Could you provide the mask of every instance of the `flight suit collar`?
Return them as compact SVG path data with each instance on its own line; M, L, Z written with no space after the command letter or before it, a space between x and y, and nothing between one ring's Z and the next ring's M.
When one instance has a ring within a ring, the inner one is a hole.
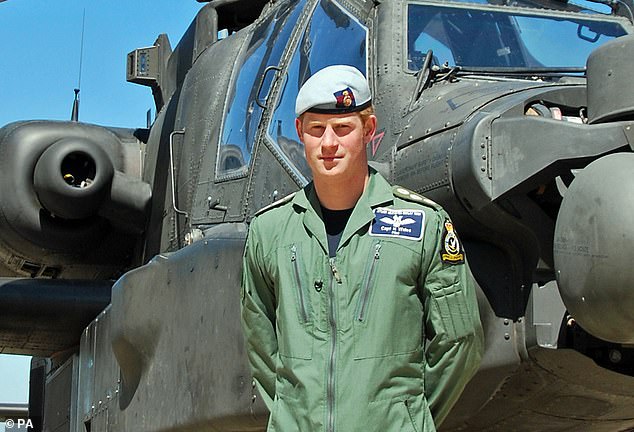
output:
M360 229L364 227L374 219L373 209L379 206L391 204L393 200L392 187L375 169L369 166L369 181L362 195L357 202L344 230L339 245L338 250ZM328 244L320 204L312 181L307 186L295 195L292 201L296 211L303 212L303 223L305 227L319 242L324 252L328 255Z
M317 240L326 254L328 254L328 245L324 223L320 204L315 191L313 182L312 181L295 195L292 201L295 210L302 215L302 220L306 230L312 234Z

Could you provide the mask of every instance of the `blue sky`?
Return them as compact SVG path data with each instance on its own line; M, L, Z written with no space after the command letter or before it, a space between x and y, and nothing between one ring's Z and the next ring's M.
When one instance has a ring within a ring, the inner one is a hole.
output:
M153 117L155 113L150 88L125 82L126 54L134 49L152 45L160 33L168 33L172 47L175 47L197 12L204 5L194 0L101 0L8 0L0 4L0 127L16 120L37 119L69 120L74 92L78 84L82 27L82 18L85 9L85 23L81 86L80 121L122 127L145 127L146 111L151 108ZM26 402L28 397L28 383L29 357L0 355L0 402Z
M16 120L37 118L67 120L70 116L74 89L78 84L82 16L85 8L85 25L81 88L81 101L80 120L85 122L130 127L145 125L145 113L153 104L149 88L125 82L126 54L136 48L152 45L159 33L167 33L174 48L202 4L192 0L110 0L106 1L54 0L41 1L31 0L8 0L0 4L0 41L2 52L0 59L0 125Z

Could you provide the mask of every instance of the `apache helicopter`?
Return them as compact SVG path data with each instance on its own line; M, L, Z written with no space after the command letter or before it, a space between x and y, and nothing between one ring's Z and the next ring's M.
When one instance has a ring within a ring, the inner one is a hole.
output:
M128 54L127 81L151 87L158 114L151 127L131 130L76 122L22 121L0 128L0 346L4 353L33 355L29 415L44 430L83 432L118 431L264 431L268 413L252 385L239 323L241 259L248 223L257 210L304 186L311 177L294 129L294 101L299 87L314 72L330 64L347 63L365 72L372 86L380 129L367 151L373 166L391 180L445 206L459 231L478 285L479 305L486 337L486 352L480 369L441 428L446 431L622 431L634 429L634 273L632 259L634 167L634 84L629 75L634 55L632 4L627 0L610 2L606 12L557 0L480 1L388 0L215 0L204 5L174 50L166 36Z

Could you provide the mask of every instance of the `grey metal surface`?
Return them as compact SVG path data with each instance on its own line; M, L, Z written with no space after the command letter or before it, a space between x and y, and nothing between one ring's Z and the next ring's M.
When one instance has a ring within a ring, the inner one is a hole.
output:
M29 408L28 404L20 403L2 403L0 406L0 421L4 421L7 419L14 419L12 420L20 419L24 419L28 418Z
M613 40L596 50L589 56L587 64L588 74L588 112L589 120L592 124L627 118L631 118L634 113L631 102L634 95L634 85L629 72L631 68L631 59L634 54L634 35Z
M77 396L77 379L78 355L73 355L62 365L49 375L46 381L43 427L43 432L71 432L71 424L76 405L73 403Z
M246 233L244 225L230 224L207 230L203 239L180 251L166 256L159 256L148 264L128 274L117 283L112 304L85 331L81 341L77 411L73 430L82 430L89 423L91 431L163 430L176 427L181 430L254 430L262 425L266 417L262 403L254 396L245 356L239 322L239 290L233 282L240 273L242 250Z
M595 336L608 341L626 344L634 344L634 334L632 324L634 305L634 268L631 264L633 255L628 252L634 242L632 219L634 204L631 199L631 193L634 189L634 153L617 153L595 160L576 176L566 193L560 209L555 232L555 263L560 292L568 310L581 326Z
M9 354L23 354L47 356L76 347L83 330L110 301L111 281L34 279L20 278L0 278L1 313L0 318L0 353Z
M111 329L111 307L109 306L87 327L82 336L78 368L78 384L77 397L72 403L76 407L72 421L72 431L108 431L129 430L122 426L118 418L109 414L118 411L119 396L121 385L120 372L112 353L110 333Z
M115 422L121 430L159 430L175 428L179 430L250 430L262 425L265 411L261 402L254 396L239 323L239 289L235 282L239 275L246 228L245 224L228 224L206 231L204 239L168 256L160 255L146 265L129 273L115 285L108 330L121 375L119 390L113 397L118 403L109 405L108 422ZM93 394L105 393L96 380ZM170 408L164 409L168 399Z
M533 328L531 337L527 335L527 342L529 346L536 346L554 349L558 348L561 329L566 313L566 308L560 295L556 281L551 281L543 285L534 284L531 293L531 297L529 300L529 307L526 318Z
M619 124L596 125L592 126L537 117L526 116L506 119L500 119L493 122L491 144L494 149L493 158L493 177L492 198L496 199L514 189L532 190L552 177L558 166L571 161L598 157L609 152L629 147L630 143L627 137L622 134L623 127L630 128L634 126L634 122L627 122Z

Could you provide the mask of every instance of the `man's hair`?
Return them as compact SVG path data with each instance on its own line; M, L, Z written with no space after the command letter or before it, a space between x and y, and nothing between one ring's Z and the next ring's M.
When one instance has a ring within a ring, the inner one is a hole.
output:
M361 117L362 123L365 125L366 122L369 117L370 116L375 114L375 110L373 105L371 105L366 108L360 111L359 114Z
M371 104L366 108L362 110L358 113L360 117L364 128L368 119L370 116L375 114L375 110L373 105Z

